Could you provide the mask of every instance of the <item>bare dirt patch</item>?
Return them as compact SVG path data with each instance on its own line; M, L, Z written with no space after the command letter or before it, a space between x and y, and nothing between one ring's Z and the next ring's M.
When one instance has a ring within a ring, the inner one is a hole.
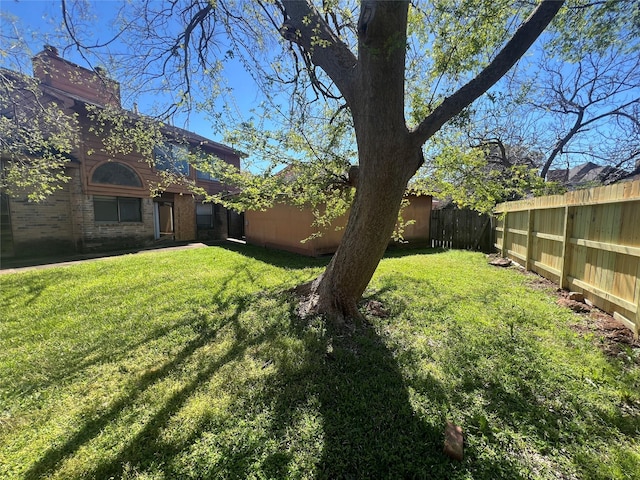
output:
M622 323L615 319L610 315L596 307L569 299L570 292L556 288L554 293L557 298L557 303L573 310L577 321L570 328L584 336L593 335L595 344L608 356L619 358L627 362L640 365L640 339L634 338L633 332Z
M557 284L533 272L526 271L515 264L509 268L516 269L524 274L527 278L527 284L533 289L543 291L555 297L558 304L574 311L576 323L570 326L573 330L584 336L590 335L594 336L594 343L606 354L611 357L621 358L625 361L640 365L640 338L634 338L633 332L620 322L605 312L595 307L582 302L578 302L569 298L571 292L558 288ZM493 256L488 256L489 260L493 260Z
M624 360L635 363L640 365L640 340L634 338L633 333L621 323L609 315L596 309L592 309L591 313L578 315L585 318L570 327L575 331L584 335L593 334L597 338L596 342L604 353L613 357L623 357Z

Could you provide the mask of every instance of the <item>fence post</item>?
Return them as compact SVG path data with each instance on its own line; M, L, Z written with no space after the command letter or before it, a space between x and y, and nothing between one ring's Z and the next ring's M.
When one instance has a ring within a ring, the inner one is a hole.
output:
M489 220L490 220L489 237L487 249L489 249L486 251L493 253L495 250L495 245L496 235L495 231L496 223L496 218L492 215L490 215Z
M573 215L574 217L573 209L567 205L565 205L564 210L562 258L562 265L560 273L559 285L563 289L568 288L568 272L570 252L570 243L573 226Z
M527 233L526 260L525 261L525 270L530 271L531 269L532 244L533 234L533 230L535 210L532 208L528 210L527 222L528 220Z
M639 262L635 288L635 298L634 298L636 306L635 318L635 322L634 339L638 339L640 332L640 262Z
M508 223L508 212L506 211L504 212L503 227L502 246L501 251L501 255L503 258L507 258L507 245Z

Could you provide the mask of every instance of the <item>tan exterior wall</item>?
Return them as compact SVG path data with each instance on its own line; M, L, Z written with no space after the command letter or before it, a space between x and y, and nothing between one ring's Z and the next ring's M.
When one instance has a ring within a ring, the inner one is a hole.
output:
M151 186L157 184L160 179L157 174L155 168L149 165L139 153L119 154L117 158L113 158L105 150L102 140L90 131L91 121L84 112L80 112L78 117L81 129L82 147L76 154L80 159L82 167L82 184L86 193L100 195L116 195L113 191L117 191L117 196L145 197L150 195ZM142 183L142 187L134 187L93 183L92 178L94 171L103 164L112 161L116 161L125 164L136 172ZM210 195L223 191L226 187L217 181L203 180L197 179L195 170L190 168L189 178L195 181L198 186L204 188ZM240 164L239 156L213 150L212 152L226 162L239 168ZM186 185L174 185L166 186L164 192L191 195L190 190Z
M323 231L323 236L300 243L311 235L317 230L312 227L313 217L311 210L307 208L301 210L293 205L281 203L264 212L258 211L245 211L245 236L248 243L270 248L275 248L311 256L327 254L335 252L342 238L343 232L342 228L346 225L347 215L340 218L330 227ZM427 243L429 239L429 224L431 209L431 197L411 197L409 206L404 209L403 215L404 221L415 220L415 223L406 227L404 234L405 241L415 244Z
M409 205L403 210L402 215L405 222L409 220L415 220L415 223L406 226L403 235L405 241L412 243L428 242L430 238L430 220L432 205L432 196L411 196Z
M318 255L315 248L316 239L302 243L300 242L309 237L313 232L311 225L313 221L313 216L310 209L300 209L289 204L281 203L266 211L245 211L245 236L248 243L271 248L275 248L313 256ZM324 239L322 247L327 247L333 248L333 243L338 244L340 239L334 240Z

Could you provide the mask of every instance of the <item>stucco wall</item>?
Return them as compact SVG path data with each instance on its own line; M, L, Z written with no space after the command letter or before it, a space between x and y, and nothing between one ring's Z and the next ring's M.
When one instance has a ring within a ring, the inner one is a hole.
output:
M343 233L343 228L336 231L336 227L345 227L348 216L341 217L323 232L323 236L301 243L302 240L312 235L316 230L311 225L313 221L313 216L310 209L301 209L285 203L281 203L263 212L257 211L245 211L245 236L248 243L271 248L275 248L311 256L334 253L341 240ZM404 210L403 215L404 221L415 220L415 223L406 227L403 235L406 242L410 244L426 244L429 239L429 224L431 209L431 197L415 197L411 196L409 205Z
M402 215L405 222L409 220L416 220L413 224L406 226L403 234L404 240L410 243L428 243L430 236L430 220L432 204L432 196L411 196L409 205L403 210Z
M339 219L332 227L325 230L323 237L313 239L301 244L301 241L311 236L317 230L312 227L313 215L310 209L300 209L285 203L281 203L266 211L245 211L245 236L248 243L267 247L280 249L313 256L333 252L339 243L342 236L342 231L335 231L335 226L344 226L347 217Z

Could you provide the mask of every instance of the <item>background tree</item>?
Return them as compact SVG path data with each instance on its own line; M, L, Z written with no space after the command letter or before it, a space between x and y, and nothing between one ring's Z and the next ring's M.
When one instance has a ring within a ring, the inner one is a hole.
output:
M640 11L636 2L620 0L599 2L597 9L590 3L570 3L545 35L549 37L537 54L523 59L501 84L501 89L492 92L475 105L468 122L461 129L466 135L464 146L478 146L489 150L488 162L501 169L528 163L544 179L554 169L567 169L587 162L610 167L605 171L614 174L615 178L600 178L604 183L617 179L622 171L636 172L640 153L640 30Z
M632 57L624 55L620 50L611 49L602 55L588 53L574 64L570 66L544 58L540 71L548 80L530 101L531 107L546 112L554 121L547 120L547 154L539 174L544 178L562 155L574 155L586 160L609 163L617 168L635 167L635 162L640 156L640 57L636 52Z

